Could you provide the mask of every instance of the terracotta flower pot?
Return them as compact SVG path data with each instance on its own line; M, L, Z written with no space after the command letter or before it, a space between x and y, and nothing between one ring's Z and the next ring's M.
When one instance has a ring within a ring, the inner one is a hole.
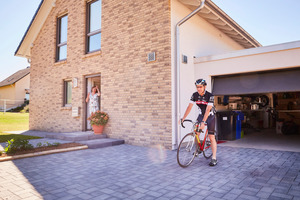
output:
M94 134L102 134L103 132L104 126L102 125L92 125L94 132Z

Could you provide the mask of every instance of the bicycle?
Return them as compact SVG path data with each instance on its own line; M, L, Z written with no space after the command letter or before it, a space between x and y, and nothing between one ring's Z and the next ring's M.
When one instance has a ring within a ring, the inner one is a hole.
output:
M180 166L184 168L189 166L197 156L203 152L203 156L207 159L211 158L212 155L211 144L208 134L207 125L204 131L199 129L200 127L200 123L198 122L194 122L191 120L184 120L181 124L181 125L184 129L186 127L182 124L186 121L191 122L193 125L192 132L189 133L184 136L180 142L177 151L177 161ZM216 132L215 130L214 134L216 138L216 142L217 141ZM200 132L199 137L197 133L197 132Z

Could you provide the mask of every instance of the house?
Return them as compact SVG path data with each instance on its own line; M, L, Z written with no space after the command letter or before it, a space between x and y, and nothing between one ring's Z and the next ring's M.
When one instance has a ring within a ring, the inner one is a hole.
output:
M23 104L25 100L29 100L30 78L30 68L28 67L26 68L18 71L7 78L0 82L0 110L9 110L13 108L17 107Z
M259 65L248 71L238 66L229 71L230 65L210 67L210 63L217 65L220 60L224 61L234 59L230 52L248 52L251 48L258 49L262 46L248 33L216 5L210 0L157 0L149 1L145 0L133 1L85 0L72 1L52 0L43 0L39 7L14 55L31 59L31 79L30 130L37 130L59 132L84 131L89 129L87 118L87 106L85 102L85 97L93 85L97 85L101 90L100 109L110 114L110 120L104 131L111 137L125 139L126 143L146 146L158 144L170 149L176 148L180 139L184 132L179 126L177 122L183 114L190 96L195 90L193 81L201 77L205 78L210 82L223 76L253 71L271 70L283 66L274 66L267 69ZM212 55L227 54L223 60ZM192 18L187 18L196 8ZM258 55L267 53L258 50ZM222 69L220 74L217 67ZM210 92L213 87L209 86Z

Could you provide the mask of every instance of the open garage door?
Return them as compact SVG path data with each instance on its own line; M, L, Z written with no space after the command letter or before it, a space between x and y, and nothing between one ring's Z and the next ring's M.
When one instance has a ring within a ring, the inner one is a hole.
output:
M291 92L300 91L300 68L295 68L297 69L292 69L286 70L251 73L236 75L219 76L213 78L213 89L212 91L214 95L229 95L252 94L270 93L279 92Z
M264 147L277 148L280 143L282 147L278 149L289 150L284 147L288 146L293 151L299 150L300 140L300 68L294 68L294 69L273 71L269 71L236 75L218 76L213 78L213 87L212 91L215 97L215 107L217 111L217 125L219 136L219 140L232 140L242 146Z

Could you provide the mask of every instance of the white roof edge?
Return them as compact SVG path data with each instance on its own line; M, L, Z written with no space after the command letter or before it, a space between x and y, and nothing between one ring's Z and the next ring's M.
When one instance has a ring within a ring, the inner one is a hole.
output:
M296 41L278 44L260 47L247 49L238 50L222 54L217 55L213 55L195 58L194 57L194 62L195 64L198 63L214 61L219 60L232 58L237 57L246 56L250 56L252 55L266 53L278 51L283 51L287 50L300 48L300 40L298 41Z
M24 36L15 54L15 56L30 58L31 56L31 47L35 44L33 44L40 31L52 9L55 5L56 0L44 0L38 10L32 22L29 26L27 31Z

